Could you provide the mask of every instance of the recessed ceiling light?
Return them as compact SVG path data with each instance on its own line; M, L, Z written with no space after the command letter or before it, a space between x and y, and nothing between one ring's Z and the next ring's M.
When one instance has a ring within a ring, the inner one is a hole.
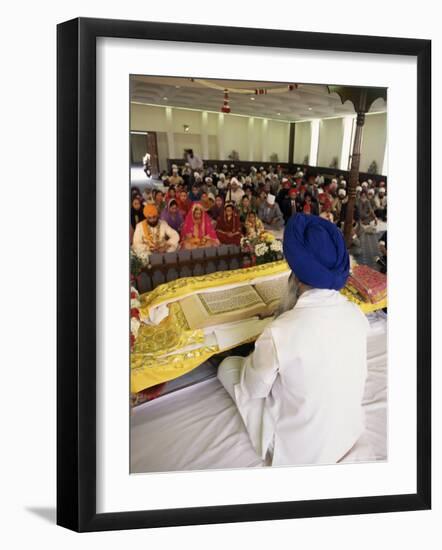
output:
M168 100L168 97L164 96L166 97L163 97L163 100Z
M255 99L255 97L250 97L250 100L254 101Z
M180 88L180 85L176 85L175 88L178 88L176 89Z
M313 109L310 107L307 109L310 111Z
M280 111L279 113L278 111L277 115L281 115Z

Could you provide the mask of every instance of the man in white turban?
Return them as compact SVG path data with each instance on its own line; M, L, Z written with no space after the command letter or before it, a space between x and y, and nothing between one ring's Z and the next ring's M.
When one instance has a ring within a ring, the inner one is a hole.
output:
M254 351L247 357L227 357L219 366L218 377L236 404L257 454L270 465L332 464L340 461L358 441L365 429L362 402L367 370L367 341L368 321L359 308L340 293L349 273L349 258L342 234L336 226L323 218L299 214L290 218L284 234L284 253L292 271L286 295L277 316L267 327L256 342Z
M244 191L241 184L236 177L231 177L230 184L226 196L226 201L236 203L234 204L239 205L243 196L244 196Z
M386 191L385 187L379 187L378 193L374 198L374 207L376 216L385 221L387 220L387 202Z
M284 220L283 215L278 204L276 203L276 199L275 195L268 194L265 202L260 205L258 211L258 216L264 224L264 228L270 231L274 230L277 231L282 229L284 225Z

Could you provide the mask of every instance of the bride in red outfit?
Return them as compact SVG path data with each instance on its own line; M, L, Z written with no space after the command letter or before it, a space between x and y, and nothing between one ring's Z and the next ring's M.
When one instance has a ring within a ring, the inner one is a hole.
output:
M208 215L203 209L202 205L199 203L193 203L193 204L185 219L184 225L181 234L181 247L185 249L192 249L197 248L217 246L219 245L219 241Z

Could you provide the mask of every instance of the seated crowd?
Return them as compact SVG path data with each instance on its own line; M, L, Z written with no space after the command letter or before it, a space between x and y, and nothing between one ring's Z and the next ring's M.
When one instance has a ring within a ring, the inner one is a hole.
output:
M162 189L146 189L142 194L136 186L131 188L131 240L133 252L147 263L150 253L218 246L222 244L240 245L242 237L254 241L267 231L279 237L289 218L298 213L321 216L342 228L344 223L347 203L347 182L341 178L328 179L313 173L304 173L299 169L293 174L287 173L279 166L268 169L251 167L249 174L235 167L224 165L221 170L214 166L195 171L187 164L182 167L172 166L171 174L162 174ZM387 203L385 183L369 180L361 183L356 190L356 202L354 214L355 232L374 227L380 219L387 221Z

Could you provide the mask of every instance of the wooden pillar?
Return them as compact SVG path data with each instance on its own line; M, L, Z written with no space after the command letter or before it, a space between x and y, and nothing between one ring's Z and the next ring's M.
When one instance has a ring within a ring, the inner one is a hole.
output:
M359 171L361 151L362 137L363 126L365 122L365 113L363 112L357 113L355 136L353 147L349 183L347 188L348 192L348 200L346 210L346 215L344 227L344 236L347 247L350 247L352 240L352 231L354 215L354 211L356 192L356 188L358 184L359 176Z
M369 110L373 102L378 98L383 98L385 102L387 95L386 88L378 88L372 87L368 88L345 86L327 86L330 93L337 93L340 97L343 104L348 100L352 101L356 114L357 112L356 127L353 148L348 189L348 198L344 228L344 236L347 247L350 247L352 240L352 231L356 189L358 182L363 128L365 120L365 115Z
M295 123L291 121L289 129L289 145L288 158L288 162L289 164L293 164L294 160L294 156L295 136Z

